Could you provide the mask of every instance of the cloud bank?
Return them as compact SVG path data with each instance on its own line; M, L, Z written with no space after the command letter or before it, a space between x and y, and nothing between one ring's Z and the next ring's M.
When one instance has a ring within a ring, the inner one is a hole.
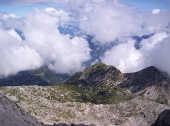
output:
M7 76L11 74L14 74L20 71L25 70L35 69L43 65L46 65L57 73L71 73L82 70L85 66L84 63L89 61L92 58L90 54L94 49L84 37L84 35L94 36L92 40L88 40L93 44L97 44L100 48L105 47L109 44L114 46L110 46L98 57L96 57L95 61L101 60L103 62L107 64L116 66L118 68L123 72L134 72L149 66L154 66L170 74L170 65L168 64L170 61L170 19L169 10L165 10L155 9L151 12L141 12L136 7L114 0L115 1L107 0L70 0L65 2L66 6L66 10L58 10L52 7L48 7L43 10L36 9L31 14L29 11L25 17L20 18L15 15L0 13L0 37L0 56L2 57L0 63L1 69L0 76ZM68 34L60 34L59 27L67 28L69 25L80 30L76 37ZM39 1L31 1L32 3L37 2L43 2L43 0ZM134 47L138 43L139 48ZM134 38L140 38L139 40Z
M25 40L21 41L20 36L15 32L15 26L12 26L14 29L4 30L1 27L1 35L0 40L1 48L0 53L2 58L0 62L1 68L0 76L7 76L11 74L14 74L22 70L26 70L33 69L37 68L43 65L47 65L51 69L58 73L67 73L79 71L84 68L82 63L90 59L90 51L89 46L87 41L81 37L75 37L70 40L70 35L64 35L60 34L58 30L58 26L65 22L65 24L69 20L68 14L62 11L56 11L54 8L51 12L48 8L43 11L37 10L33 13L28 13L26 17L22 19L22 23L18 26L16 28L20 27L18 28L24 33ZM11 27L8 23L6 26Z

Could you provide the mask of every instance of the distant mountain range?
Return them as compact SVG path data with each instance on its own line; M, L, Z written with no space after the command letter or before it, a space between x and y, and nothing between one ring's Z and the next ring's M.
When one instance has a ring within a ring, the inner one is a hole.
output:
M0 81L0 86L13 86L30 85L34 85L45 86L49 86L51 85L63 83L64 80L70 76L67 74L57 74L52 71L47 68L49 67L44 66L40 68L35 70L23 71L20 72L15 75L12 75L5 78L1 78Z

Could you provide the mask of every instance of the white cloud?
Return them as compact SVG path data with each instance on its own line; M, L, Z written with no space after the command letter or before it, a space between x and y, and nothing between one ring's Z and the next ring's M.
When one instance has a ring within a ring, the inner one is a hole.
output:
M162 10L158 9L154 9L153 11L152 9L152 14L157 14Z
M50 67L48 68L53 68L54 71L58 73L64 73L75 72L80 70L84 68L83 63L84 62L90 59L90 51L88 43L86 40L80 37L76 37L71 39L69 35L61 35L57 28L61 25L67 24L68 21L71 21L71 19L66 12L60 10L58 11L53 8L48 8L42 11L35 9L35 13L27 13L26 17L19 20L15 20L18 25L16 27L6 20L1 20L4 29L12 28L7 30L0 29L0 35L1 33L0 40L1 38L0 45L0 56L1 57L0 65L2 68L0 72L0 76L7 76L11 74L14 74L20 71L25 70L34 69L39 67L45 64ZM13 28L18 29L22 31L25 38L26 39L22 41L20 36L16 32Z
M102 43L109 42L113 42L114 40L124 38L122 37L127 37L135 35L141 35L144 31L142 27L142 22L138 15L139 15L137 10L133 7L127 5L112 1L106 1L104 0L99 2L86 0L87 1L82 1L72 0L70 3L69 8L70 6L69 10L73 13L76 19L77 17L80 21L80 28L86 33L95 36L95 39Z
M165 28L169 27L170 19L170 10L163 10L165 11L160 11L160 12L156 14L148 13L143 13L142 15L143 27L151 33L156 33L165 31Z
M1 33L0 40L0 58L1 56L0 65L1 67L0 76L7 76L11 74L15 74L20 71L24 70L28 70L33 69L40 67L43 63L43 61L39 55L36 51L21 43L23 42L19 41L15 38L9 34L7 33L9 32L2 30L0 27L0 35Z
M102 62L107 63L105 64L113 65L115 66L123 72L134 72L143 68L142 56L139 50L137 50L134 46L135 41L131 39L127 40L127 42L120 44L119 45L114 47L110 50L105 53L103 59L102 57Z
M143 60L145 61L145 67L149 66L151 65L156 67L163 71L165 71L170 74L170 64L169 66L170 58L169 56L170 52L170 40L169 42L170 38L170 34L168 34L165 32L160 32L162 33L158 33L154 35L150 38L146 40L144 40L140 43L142 44L141 52L144 58Z
M94 36L95 39L99 42L101 46L106 44L108 42L116 41L118 45L109 50L106 51L101 59L107 64L111 64L119 68L123 72L132 72L153 65L162 70L166 70L170 74L169 67L169 43L170 19L169 10L153 10L153 13L147 12L139 12L135 7L120 3L116 0L113 1L109 0L69 0L66 11L62 10L56 10L55 8L49 7L42 11L35 9L34 13L27 13L26 18L15 18L15 16L9 16L8 18L4 18L4 14L0 14L0 28L2 26L0 39L5 41L0 41L1 46L0 49L2 59L0 62L4 69L0 73L1 76L4 72L4 76L15 73L21 70L33 69L44 64L59 73L75 72L81 70L84 66L82 64L90 59L90 49L87 41L80 37L75 37L71 39L69 35L62 35L58 30L59 26L75 25L79 27L83 32ZM151 34L155 35L141 41L141 48L137 50L134 46L135 40L131 39L134 36L150 35ZM20 3L23 4L30 4L48 2L44 0L33 0L31 1L25 0ZM25 38L23 42L14 29L18 29L22 31ZM20 66L16 65L22 61L27 61ZM16 0L15 3L20 2L20 0ZM31 62L32 59L36 62Z
M11 30L7 30L8 33L15 38L16 38L20 41L22 41L21 37L16 33L14 29L9 29Z
M16 15L14 14L7 14L3 15L3 17L4 20L11 18L20 18Z
M120 44L114 47L110 50L106 52L102 58L102 60L104 63L113 65L120 69L123 72L132 72L140 70L145 68L149 66L154 66L160 69L161 70L166 72L170 74L170 64L169 66L170 58L169 56L170 52L170 44L169 39L170 41L170 35L165 32L161 32L154 35L148 39L146 39L142 40L141 44L141 48L137 50L134 46L134 40L128 40L128 41L124 43L120 43Z
M57 12L56 10L50 11L48 11L48 13L36 10L36 12L27 14L24 27L22 27L22 31L24 32L25 38L25 43L30 47L36 50L44 60L46 65L48 65L56 71L56 72L61 73L75 72L81 70L83 67L82 63L90 59L90 50L88 44L88 42L84 39L80 37L76 37L72 39L71 40L69 35L63 35L59 33L58 29L58 25L62 23L59 22L66 23L70 19L68 18L64 18L67 14L63 15L64 12L60 13L61 11Z

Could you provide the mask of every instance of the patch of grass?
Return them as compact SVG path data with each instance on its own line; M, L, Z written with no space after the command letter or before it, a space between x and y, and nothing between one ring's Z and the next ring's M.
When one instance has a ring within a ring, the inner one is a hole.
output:
M168 100L165 98L157 98L155 101L156 103L168 105Z
M41 73L35 74L35 76L37 76L44 77L45 75L43 72Z

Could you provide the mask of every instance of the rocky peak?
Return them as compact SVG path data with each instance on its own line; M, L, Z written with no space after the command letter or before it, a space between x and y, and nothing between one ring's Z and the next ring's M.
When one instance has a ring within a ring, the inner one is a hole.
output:
M125 87L129 89L132 93L136 93L145 89L151 86L161 86L168 87L169 83L170 85L170 80L167 74L159 70L153 66L149 66L151 67L148 67L140 71L133 73L125 73L124 76L124 81L121 85L121 87Z
M120 69L119 71L116 67L112 66L108 66L102 63L97 63L93 65L89 67L88 67L82 72L77 73L75 74L64 82L70 84L75 84L79 85L80 84L87 85L92 84L103 83L109 80L115 82L121 78L121 74Z

